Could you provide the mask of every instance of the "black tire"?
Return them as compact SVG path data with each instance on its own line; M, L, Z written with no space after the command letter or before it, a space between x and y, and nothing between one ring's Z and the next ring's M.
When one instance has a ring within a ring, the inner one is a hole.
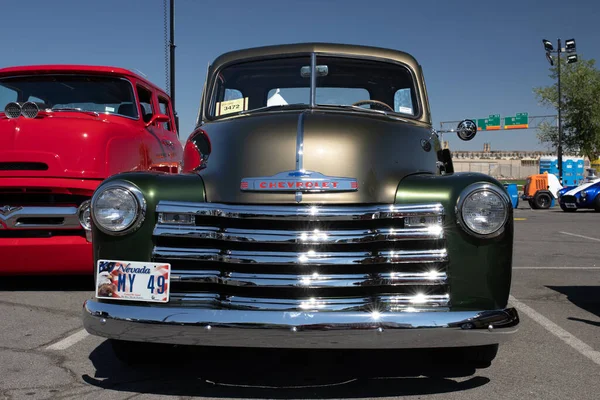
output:
M458 358L461 364L471 366L475 368L488 368L496 357L500 345L496 344L495 345L481 346L469 348L461 349Z
M532 199L530 199L529 198L528 203L531 209L537 209L537 208Z
M594 200L593 204L595 212L600 212L600 194L598 194Z
M154 362L160 361L160 357L157 357L157 348L164 346L151 343L118 340L114 339L109 339L110 344L117 359L125 365L136 365L151 364Z
M433 356L432 360L435 366L442 369L442 371L446 368L451 367L476 368L488 368L497 355L498 349L498 345L477 346L473 347L437 349L432 355Z
M534 197L533 201L537 209L546 209L550 208L552 197L549 193L545 192L537 192L534 196Z

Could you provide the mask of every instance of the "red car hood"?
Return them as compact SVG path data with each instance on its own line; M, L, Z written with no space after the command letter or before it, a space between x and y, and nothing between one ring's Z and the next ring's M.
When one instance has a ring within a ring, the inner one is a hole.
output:
M105 179L109 172L107 161L107 150L110 144L126 136L132 138L135 127L122 118L113 116L102 116L98 117L77 113L79 114L45 116L34 119L19 118L11 119L0 116L0 177L49 177Z

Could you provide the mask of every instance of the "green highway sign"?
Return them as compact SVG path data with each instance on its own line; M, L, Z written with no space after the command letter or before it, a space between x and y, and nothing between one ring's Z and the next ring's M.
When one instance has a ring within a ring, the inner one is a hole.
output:
M515 117L504 117L504 129L528 129L528 113L517 113Z
M500 114L492 114L494 115L489 115L489 117L484 119L473 119L477 124L478 130L499 130L500 128Z

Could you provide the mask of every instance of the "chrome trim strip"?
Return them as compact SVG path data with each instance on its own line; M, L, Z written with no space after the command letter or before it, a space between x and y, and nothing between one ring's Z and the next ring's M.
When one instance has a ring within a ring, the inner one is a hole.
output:
M485 311L413 312L313 312L309 311L297 312L275 311L221 310L186 307L135 305L118 302L103 302L88 300L84 303L82 312L84 328L90 334L113 339L189 345L282 348L363 348L381 349L455 347L472 346L501 343L510 338L518 329L519 319L517 311L513 308Z
M423 295L417 298L416 296L396 295L365 297L323 298L283 299L231 296L224 298L216 293L172 293L170 299L171 306L194 307L205 305L219 309L238 309L260 311L307 311L311 310L321 312L344 311L358 311L401 312L448 311L449 294L437 295Z
M79 220L77 207L60 207L23 206L15 207L5 206L0 209L0 230L6 229L11 230L36 229L54 229L59 230L78 229L82 229ZM61 222L56 224L44 223L27 223L27 221L21 221L25 218L62 218Z
M330 288L353 287L415 285L443 285L447 283L447 276L446 272L435 270L428 272L393 272L362 274L320 274L316 272L311 274L298 275L294 274L276 274L229 272L224 273L214 270L199 271L173 270L171 274L171 282L209 283L243 287L279 288L292 287L315 288Z
M343 311L347 312L356 311L402 312L449 311L449 294L419 296L417 303L417 296L399 295L377 296L369 297L324 298L285 299L269 298L257 298L234 296L223 297L215 293L172 293L170 297L170 306L183 307L191 307L208 306L217 309L241 309L257 311L313 311L326 312Z
M282 206L260 205L234 205L218 203L207 203L160 201L156 208L157 213L191 214L198 216L249 219L283 220L298 221L352 221L401 218L409 216L444 216L444 209L441 203L406 205L376 205L360 207L352 206L348 207L333 205L304 205Z
M447 261L447 249L382 251L372 252L317 252L313 251L301 252L242 251L236 250L227 250L196 248L179 248L155 246L152 255L153 259L182 260L217 262L233 264L299 265L344 265L353 264L357 265L372 264L424 263L434 263Z
M303 166L303 157L304 131L304 124L305 112L301 112L298 118L297 134L296 143L296 171L304 171ZM302 192L298 190L295 194L295 200L298 204L302 201Z
M434 240L443 239L444 235L442 227L438 229L431 228L409 228L401 229L389 228L354 230L315 230L309 231L287 230L279 230L222 228L210 226L195 226L171 224L157 224L154 230L154 236L161 237L204 239L210 239L231 242L245 242L273 244L343 244L417 240Z

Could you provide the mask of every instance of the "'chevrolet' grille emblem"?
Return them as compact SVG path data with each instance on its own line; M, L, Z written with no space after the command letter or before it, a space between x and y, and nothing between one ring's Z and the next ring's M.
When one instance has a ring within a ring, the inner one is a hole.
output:
M16 206L5 205L5 206L0 207L0 214L4 215L8 215L12 213L21 209L23 208L19 206L14 207Z

